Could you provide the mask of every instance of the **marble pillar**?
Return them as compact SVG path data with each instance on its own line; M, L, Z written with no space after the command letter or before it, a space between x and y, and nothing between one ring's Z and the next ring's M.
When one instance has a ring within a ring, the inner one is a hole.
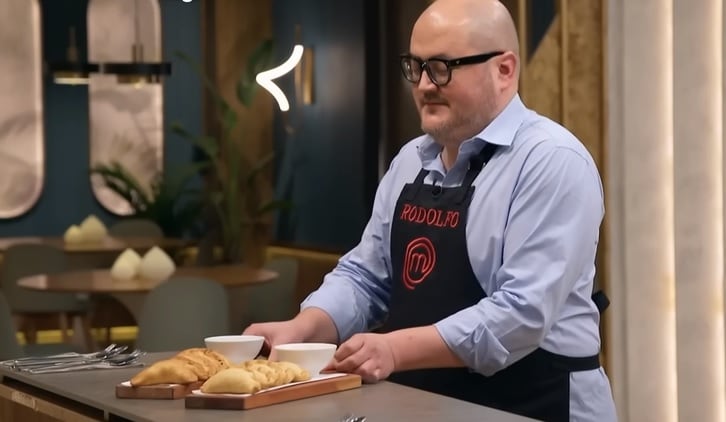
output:
M679 421L724 421L724 415L723 239L722 120L722 0L673 0L673 67L674 189L676 302L678 411Z
M611 252L609 257L610 291L612 298L610 333L610 373L620 421L657 422L677 421L677 409L674 237L673 224L673 81L672 2L659 0L609 0L608 5L608 128L608 193L606 208L610 218Z

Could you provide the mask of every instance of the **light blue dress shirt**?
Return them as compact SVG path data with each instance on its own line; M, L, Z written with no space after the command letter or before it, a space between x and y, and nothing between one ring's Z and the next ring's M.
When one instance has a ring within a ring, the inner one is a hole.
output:
M365 332L381 324L387 315L391 287L392 277L390 250L390 231L397 200L404 185L412 182L422 167L429 171L426 181L447 187L460 185L467 170L469 158L480 150L485 141L501 146L474 182L475 191L470 207L466 229L468 253L473 271L488 296L474 306L466 308L434 324L443 339L466 365L484 375L490 375L510 365L540 347L554 353L574 357L596 355L600 351L599 313L591 299L599 230L604 213L602 186L597 168L586 148L562 126L526 108L517 94L491 124L473 138L462 143L455 165L447 173L440 158L441 147L427 134L412 140L401 149L381 181L375 198L372 215L357 246L341 258L335 269L325 277L323 284L304 301L301 308L318 307L327 312L335 323L341 342L358 332ZM571 421L616 421L609 383L603 369L571 373Z

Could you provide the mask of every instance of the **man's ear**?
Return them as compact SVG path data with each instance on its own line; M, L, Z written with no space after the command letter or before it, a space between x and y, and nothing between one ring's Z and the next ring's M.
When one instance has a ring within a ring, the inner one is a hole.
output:
M503 81L510 81L517 78L518 58L514 53L510 52L505 52L498 61L498 74L499 78Z

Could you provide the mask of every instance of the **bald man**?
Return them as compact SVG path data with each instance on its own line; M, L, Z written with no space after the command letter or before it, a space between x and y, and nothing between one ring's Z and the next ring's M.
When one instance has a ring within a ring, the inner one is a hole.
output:
M264 335L270 345L314 341L341 343L328 369L359 374L369 383L384 379L546 421L615 421L616 417L609 382L599 362L599 310L591 298L599 228L604 212L601 182L594 162L584 146L562 126L526 108L518 96L519 57L517 36L511 16L500 2L488 0L438 0L423 12L413 28L409 52L399 58L403 75L410 83L424 134L403 146L379 185L371 218L358 245L344 256L316 292L303 301L301 312L291 321L254 324L244 333Z

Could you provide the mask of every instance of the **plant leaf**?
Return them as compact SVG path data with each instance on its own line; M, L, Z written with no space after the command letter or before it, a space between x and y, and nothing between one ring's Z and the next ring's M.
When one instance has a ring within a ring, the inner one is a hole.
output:
M250 107L259 86L256 82L256 75L261 72L270 68L273 60L274 42L270 39L266 39L251 53L248 59L247 64L237 84L237 97L240 103L248 107Z
M97 174L101 176L107 187L108 187L128 201L134 210L141 211L147 208L151 202L138 180L117 161L113 161L107 165L98 163L91 168L91 174Z
M212 158L216 157L218 155L219 149L218 141L214 138L210 136L194 136L179 124L174 122L171 126L172 132L187 140L204 152L207 157Z
M168 169L164 178L164 185L170 196L174 197L183 195L187 183L201 172L212 166L211 161L203 161L182 166L178 166L172 169Z
M197 63L188 55L180 51L176 51L175 54L178 58L187 63L199 77L203 82L205 87L210 94L218 108L223 112L231 108L225 99L221 95L212 81L205 73L201 65Z

